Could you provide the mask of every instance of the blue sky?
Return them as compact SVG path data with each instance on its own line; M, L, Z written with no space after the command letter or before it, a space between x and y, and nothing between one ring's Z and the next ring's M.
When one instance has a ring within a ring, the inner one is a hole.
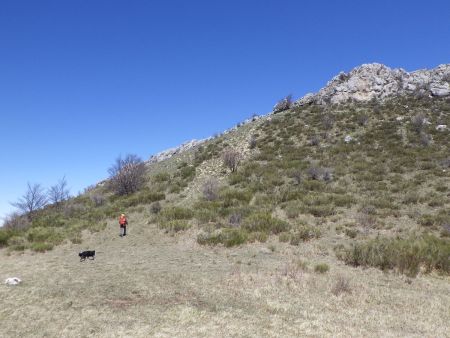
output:
M108 168L119 154L135 153L145 159L152 154L190 139L206 137L230 127L255 113L262 114L268 112L276 101L291 92L296 97L321 88L333 76L342 70L347 71L361 63L378 62L408 70L433 67L450 61L450 1L423 1L334 1L231 0L223 1L139 1L89 0L41 1L1 0L0 5L0 154L3 161L0 171L0 216L13 209L8 203L15 200L25 191L27 182L40 183L48 187L65 174L73 194L106 177Z

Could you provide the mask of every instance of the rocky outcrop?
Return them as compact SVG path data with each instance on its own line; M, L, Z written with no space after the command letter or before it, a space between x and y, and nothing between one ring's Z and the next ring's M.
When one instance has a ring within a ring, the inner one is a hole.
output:
M402 69L392 69L382 64L375 63L371 64L364 64L347 73L342 72L329 81L325 87L315 94L308 94L294 103L294 105L325 104L334 104L343 103L349 101L356 101L360 102L369 101L373 99L379 100L398 95L416 94L440 97L445 96L450 96L450 64L441 65L434 69L430 70L420 70L412 72L407 72Z
M177 147L168 149L150 157L150 159L146 162L149 163L155 163L163 161L170 158L175 155L181 153L182 153L199 145L203 143L209 139L195 140L196 139L189 141L188 141Z

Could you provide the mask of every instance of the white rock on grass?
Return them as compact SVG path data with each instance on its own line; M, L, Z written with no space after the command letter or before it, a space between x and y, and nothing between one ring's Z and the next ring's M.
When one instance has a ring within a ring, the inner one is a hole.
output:
M349 135L346 135L344 139L345 144L346 143L349 143L353 141L353 137Z
M5 280L5 284L8 285L14 286L19 284L23 281L20 278L16 277L10 277Z
M437 125L436 128L437 131L445 131L447 129L447 125Z

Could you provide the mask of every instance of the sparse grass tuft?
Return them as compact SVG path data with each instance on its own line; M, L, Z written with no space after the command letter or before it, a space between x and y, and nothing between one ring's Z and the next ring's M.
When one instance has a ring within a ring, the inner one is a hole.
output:
M316 264L314 268L314 272L318 273L323 274L329 271L329 265L325 263L318 263L320 264Z

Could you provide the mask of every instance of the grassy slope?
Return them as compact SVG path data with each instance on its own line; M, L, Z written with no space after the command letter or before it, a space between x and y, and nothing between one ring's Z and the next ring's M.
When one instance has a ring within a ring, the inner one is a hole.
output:
M443 100L416 100L411 98L381 106L373 104L322 108L308 107L264 118L211 141L204 146L150 167L148 188L134 196L116 199L102 187L98 187L69 202L60 210L44 210L32 228L15 234L8 248L0 251L2 266L0 278L18 275L25 283L16 289L1 287L0 335L11 336L38 335L63 336L80 335L103 336L217 336L229 334L239 336L351 335L356 336L443 336L448 335L450 314L448 309L450 285L448 277L432 273L412 279L402 275L384 274L378 270L349 267L337 258L344 248L373 238L422 236L425 232L445 239L449 215L449 173L442 161L448 159L449 133L434 131L435 124L450 124L450 104ZM238 148L244 158L236 173L232 174L221 165L220 152L228 147ZM117 236L116 221L108 219L123 210L131 215L130 236L122 242ZM201 192L204 182L214 176L220 187L215 201L204 201ZM96 261L79 264L75 252L90 248L101 250ZM422 135L413 130L410 121L418 113L426 114L432 125L424 127ZM329 182L311 179L313 168L330 168L333 178ZM38 244L61 244L43 255L20 249ZM247 240L254 243L232 248L200 246L197 239L202 243L222 242L231 245ZM162 213L155 216L150 210L149 204L161 197ZM318 263L329 265L330 271L323 274L313 272ZM230 215L242 217L240 225L229 226ZM90 197L102 195L105 203L97 207ZM433 136L433 143L424 147L423 133ZM247 143L254 134L257 147L250 149ZM349 133L357 141L347 144L343 140ZM360 125L363 114L369 117L367 125ZM310 145L312 139L320 140L318 145ZM321 236L307 240L317 232ZM347 283L349 292L341 285Z

